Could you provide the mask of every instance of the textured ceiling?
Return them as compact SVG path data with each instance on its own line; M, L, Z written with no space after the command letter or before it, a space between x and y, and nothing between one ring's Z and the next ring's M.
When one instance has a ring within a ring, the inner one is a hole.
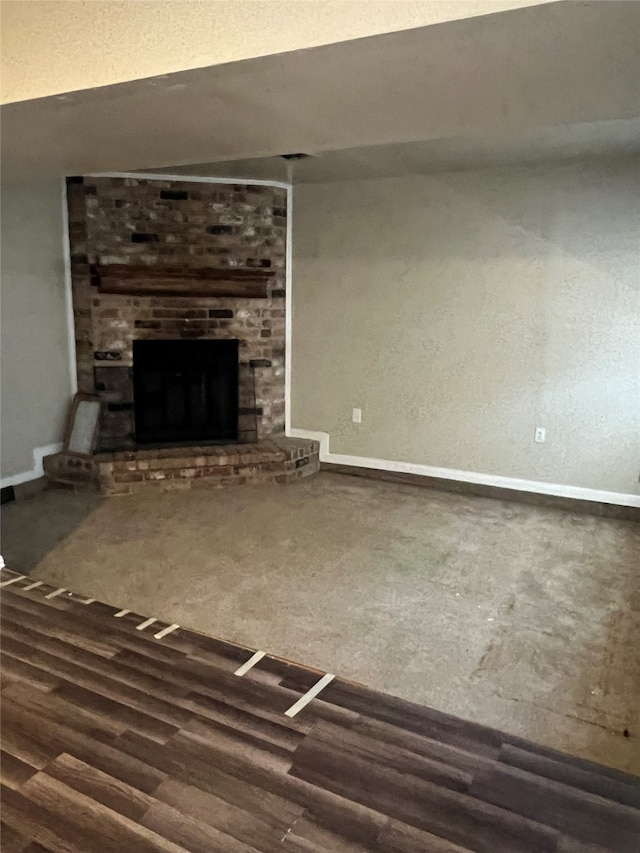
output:
M1 0L0 9L2 16L1 86L3 103L84 89L342 41L547 2L551 0L375 0L187 0L15 0Z
M628 121L640 116L640 4L623 2L593 3L571 2L527 8L279 55L260 58L60 96L7 105L2 108L3 178L41 172L71 174L265 158L289 151L322 152L365 148L382 161L374 146L426 143L415 152L421 163L430 156L433 164L467 156L475 145L485 157L502 156L542 134L562 146L601 147L606 136L624 145ZM342 155L343 168L358 167L369 154ZM412 150L399 148L394 158Z

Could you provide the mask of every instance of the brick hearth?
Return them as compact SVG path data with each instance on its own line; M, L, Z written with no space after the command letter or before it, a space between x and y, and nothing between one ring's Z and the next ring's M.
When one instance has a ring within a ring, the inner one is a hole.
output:
M156 488L167 491L209 488L248 483L289 483L318 471L318 443L311 441L286 438L276 438L252 444L237 444L226 446L187 447L105 452L85 457L62 452L45 458L43 467L52 486L77 490L93 490L105 495L131 494L145 488Z

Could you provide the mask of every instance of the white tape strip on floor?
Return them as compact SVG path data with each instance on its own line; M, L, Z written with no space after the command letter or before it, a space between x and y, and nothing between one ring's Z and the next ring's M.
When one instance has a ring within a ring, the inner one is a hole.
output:
M88 605L94 603L96 599L94 598L86 598L88 599L82 600L80 602L81 604Z
M30 584L22 588L24 592L25 591L29 591L43 585L43 581L35 581Z
M19 576L8 579L10 580L3 581L0 583L0 587L4 587L14 583L26 577L23 575L19 575Z
M234 674L237 676L243 676L265 656L265 651L257 651L254 655L236 670Z
M151 617L143 622L136 626L136 630L142 631L143 630L157 621L155 617Z
M45 596L45 599L52 599L60 595L67 590L65 589L67 588L59 588L50 593Z
M157 639L161 639L167 635L171 633L181 626L177 624L172 624L153 635Z
M131 611L124 609L114 614L115 619L116 618L120 618L130 613Z
M335 678L334 674L327 673L305 694L285 712L286 716L293 717L309 703L314 698Z

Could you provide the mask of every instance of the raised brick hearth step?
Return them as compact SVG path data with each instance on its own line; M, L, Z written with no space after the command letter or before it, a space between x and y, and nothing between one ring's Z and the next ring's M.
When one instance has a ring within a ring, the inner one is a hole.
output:
M319 444L313 441L289 438L274 438L250 444L131 450L97 454L89 457L79 456L65 452L44 457L45 472L51 487L94 490L106 495L128 494L144 489L181 490L251 483L289 483L319 471Z

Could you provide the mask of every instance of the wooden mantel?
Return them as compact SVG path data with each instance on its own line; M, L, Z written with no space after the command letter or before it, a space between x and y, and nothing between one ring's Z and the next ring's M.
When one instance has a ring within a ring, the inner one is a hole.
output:
M94 265L91 269L93 282L101 293L128 295L204 296L217 297L267 298L267 281L275 274L273 270L261 268L183 268L167 267L163 268L138 265L112 264L114 265Z

